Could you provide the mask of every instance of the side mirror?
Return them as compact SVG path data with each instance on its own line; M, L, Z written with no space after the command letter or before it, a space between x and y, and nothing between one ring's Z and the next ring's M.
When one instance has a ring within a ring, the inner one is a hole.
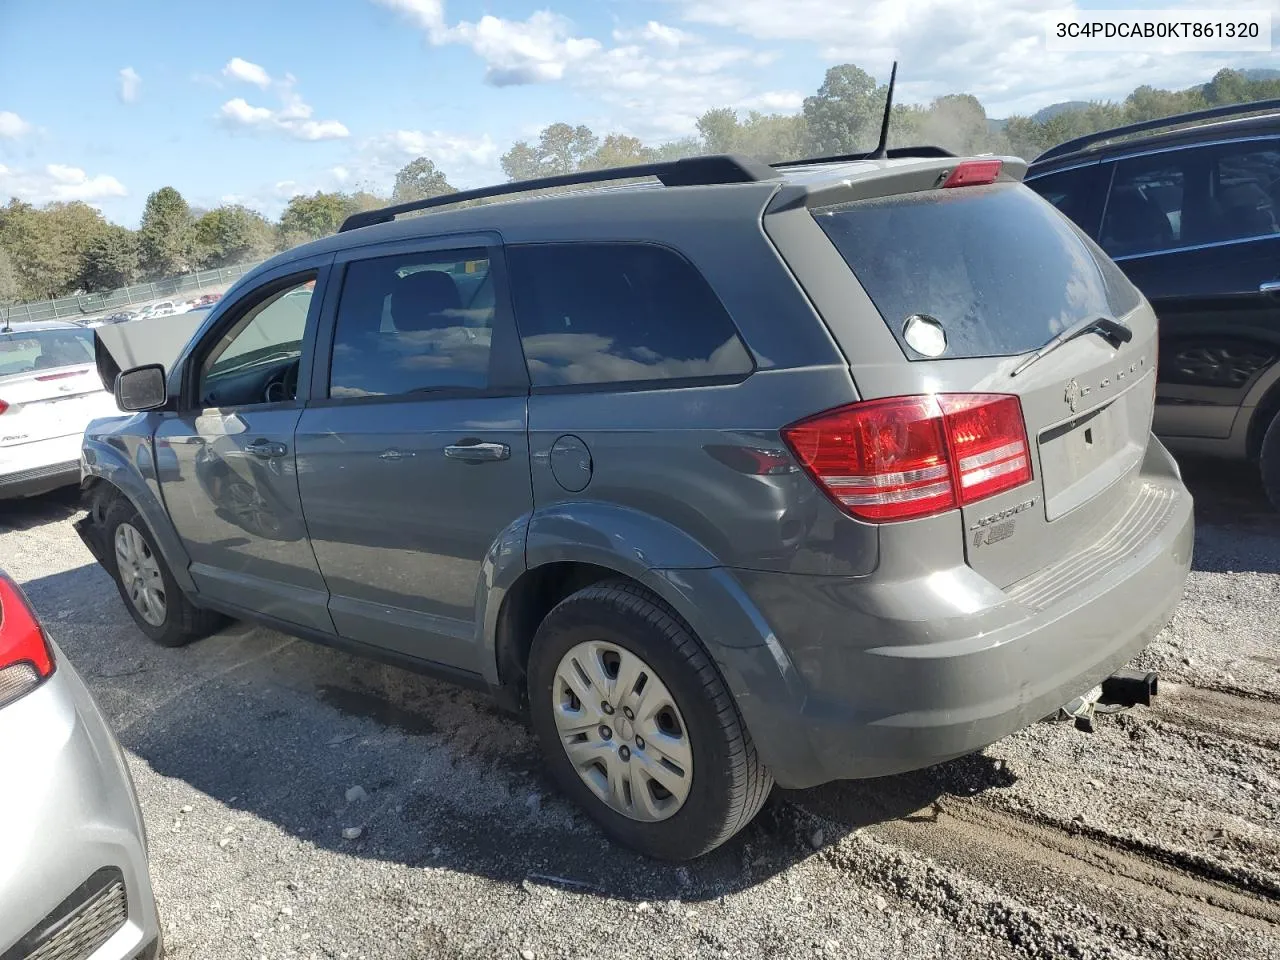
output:
M168 394L164 367L158 364L150 364L126 370L117 376L114 391L116 404L121 410L131 412L152 410L164 406L168 398Z

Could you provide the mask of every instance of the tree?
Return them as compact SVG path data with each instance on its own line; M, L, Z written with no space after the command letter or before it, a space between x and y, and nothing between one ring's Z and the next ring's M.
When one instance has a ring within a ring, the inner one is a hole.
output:
M1203 96L1209 106L1226 105L1249 101L1253 84L1239 71L1224 68L1216 73L1212 80L1203 87Z
M340 193L326 193L317 191L313 196L299 195L290 200L281 217L279 227L282 240L286 248L336 232L350 211L350 198Z
M940 146L962 156L984 152L990 149L992 137L984 107L974 96L967 94L953 94L940 97L934 100L922 118L921 131L923 142Z
M1148 85L1144 85L1137 88L1126 98L1124 107L1127 122L1133 123L1153 120L1204 108L1206 104L1203 92L1200 88L1176 92L1154 88Z
M696 121L697 129L707 152L715 154L732 152L738 135L738 118L735 110L725 107L708 110Z
M605 169L613 167L626 166L649 162L652 160L652 152L635 137L619 134L611 134L606 136L594 153L582 162L583 169Z
M195 246L201 262L213 266L233 265L264 258L271 253L275 245L275 237L272 225L256 212L240 205L216 207L197 220L193 228Z
M4 248L0 246L0 305L7 305L18 302L20 298L20 289L17 274L9 255Z
M854 64L843 64L828 69L823 82L816 95L806 98L803 105L803 115L807 128L807 151L813 155L830 155L851 153L872 148L878 136L878 122L882 116L887 87L878 87L871 76Z
M164 187L150 194L146 201L138 235L143 270L153 278L161 278L190 271L193 266L194 241L192 217L187 203L175 188Z
M510 180L515 181L576 172L580 170L599 146L599 140L589 128L581 125L574 127L566 123L554 123L542 130L536 145L518 140L500 161L504 171Z
M444 173L436 168L432 161L425 157L418 157L407 164L397 173L391 199L393 203L401 203L421 199L425 199L455 193L456 189L449 183Z
M79 285L89 291L109 291L131 284L138 278L140 263L139 243L135 233L121 226L109 224L93 238L85 251L79 278Z

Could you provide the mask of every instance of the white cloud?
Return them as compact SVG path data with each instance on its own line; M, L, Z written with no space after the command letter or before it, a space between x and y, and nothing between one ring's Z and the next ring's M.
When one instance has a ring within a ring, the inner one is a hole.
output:
M78 201L93 202L127 195L127 190L119 180L108 174L89 175L81 168L60 164L49 164L40 170L25 171L0 166L0 194L16 196L23 200L38 204L55 201L61 202Z
M17 114L9 111L0 111L0 138L18 139L24 136L32 130L32 125Z
M303 141L320 141L346 138L351 134L344 124L336 120L312 120L313 108L303 100L294 88L295 78L287 74L281 81L267 81L274 86L281 101L280 109L252 105L240 96L224 102L219 110L218 119L229 127L268 133L282 134ZM227 67L229 68L238 61L234 60ZM257 67L252 64L245 64L249 67Z
M719 46L677 27L652 20L634 28L621 26L613 32L614 46L608 46L595 39L576 35L569 20L544 10L518 22L487 15L476 22L449 23L442 0L372 0L379 5L397 11L423 30L430 45L461 44L469 47L486 63L485 82L497 86L562 81L570 83L606 106L612 116L598 118L603 123L652 141L691 134L697 117L710 107L746 105L752 99L766 96L751 68L773 62L773 53L745 46ZM785 102L793 108L794 97Z
M745 99L739 102L738 106L745 109L756 110L767 113L794 113L800 110L806 95L797 91L785 91L768 91Z
M425 156L444 172L454 186L466 188L503 180L498 160L503 149L487 134L477 136L454 134L438 131L396 130L364 141L348 173L359 182L369 183L383 189L389 189L395 173L405 164L416 157Z
M223 67L222 74L227 78L256 85L263 89L267 89L272 83L271 77L262 66L245 60L239 57L234 57Z
M977 95L994 117L1069 99L1119 99L1140 83L1177 88L1207 81L1221 66L1269 66L1271 54L1184 54L1174 57L1108 53L1097 55L1049 52L1044 43L1049 16L1082 5L1053 0L927 0L905 5L898 0L869 0L855 5L824 0L676 0L686 21L732 29L752 38L773 41L808 41L824 63L854 62L884 81L891 60L900 60L900 100L922 102L939 95L963 91ZM1221 8L1257 9L1253 0L1228 0ZM1204 9L1198 0L1163 5L1172 8ZM1264 5L1280 15L1280 3L1270 0Z
M697 41L696 37L680 29L652 20L646 23L644 27L636 29L614 29L613 34L614 40L621 43L650 43L659 44L673 49Z
M136 102L140 96L142 80L140 76L132 67L128 66L120 70L118 75L119 85L118 97L123 103L129 104Z

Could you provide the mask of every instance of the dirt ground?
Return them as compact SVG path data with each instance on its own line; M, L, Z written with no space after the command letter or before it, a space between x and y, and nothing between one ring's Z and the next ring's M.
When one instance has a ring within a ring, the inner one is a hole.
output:
M77 507L71 494L0 506L0 564L25 586L53 636L90 685L129 754L150 833L153 872L170 958L665 957L940 957L1280 958L1280 522L1244 469L1194 463L1186 469L1199 514L1194 570L1177 617L1138 662L1162 672L1156 705L1100 719L1093 734L1043 722L969 757L915 774L775 795L755 824L719 852L683 868L664 867L614 848L545 781L531 735L481 696L243 624L185 649L165 650L143 642L112 587L70 528Z

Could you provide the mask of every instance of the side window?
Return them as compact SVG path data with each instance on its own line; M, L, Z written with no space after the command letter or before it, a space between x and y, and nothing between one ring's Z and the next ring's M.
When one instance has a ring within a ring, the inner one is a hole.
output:
M579 385L746 375L754 365L729 316L706 281L691 263L670 249L642 243L560 243L508 247L512 294L531 381L534 386Z
M430 252L354 261L348 265L338 308L330 373L330 398L402 395L452 389L484 389L488 388L495 301L488 252L483 249Z
M1180 163L1166 156L1120 161L1115 171L1100 234L1100 244L1109 255L1116 257L1151 253L1171 249L1183 244L1183 220L1185 172Z
M275 288L267 297L253 303L220 337L201 363L197 397L203 406L232 406L292 400L296 397L299 364L306 325L317 275L311 272Z
M1262 146L1255 144L1239 144L1219 150L1213 162L1204 242L1223 241L1280 235L1280 141Z
M1101 192L1105 189L1105 183L1099 188L1100 174L1110 172L1095 164L1045 175L1026 182L1030 187L1091 236L1096 236L1100 211Z

